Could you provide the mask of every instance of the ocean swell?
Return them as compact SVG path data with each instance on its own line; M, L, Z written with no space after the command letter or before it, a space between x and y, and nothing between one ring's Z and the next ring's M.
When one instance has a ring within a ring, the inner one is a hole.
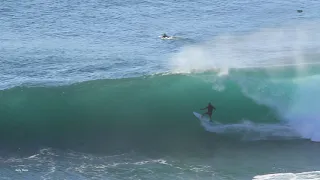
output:
M50 87L17 87L0 91L0 142L8 145L35 144L67 147L73 145L83 146L102 145L108 148L121 148L149 146L157 146L166 147L190 145L194 143L199 143L199 139L205 141L214 138L230 138L244 140L255 140L293 138L302 137L318 141L317 128L317 107L316 94L318 90L316 84L318 77L308 74L298 79L288 76L293 69L275 69L272 76L267 75L271 70L259 69L232 69L225 75L221 76L215 71L193 74L174 74L111 80L101 80L89 81L66 86ZM210 100L218 109L213 115L213 119L222 123L214 128L202 124L192 115L192 111L203 112L198 109L205 107ZM310 107L311 97L314 104Z

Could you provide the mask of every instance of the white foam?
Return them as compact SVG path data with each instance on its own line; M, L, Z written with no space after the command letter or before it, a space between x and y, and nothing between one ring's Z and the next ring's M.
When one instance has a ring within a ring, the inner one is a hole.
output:
M15 169L16 172L28 172L28 169Z
M311 172L293 173L278 173L274 174L258 175L254 177L253 176L253 180L319 180L320 178L320 171L309 171Z

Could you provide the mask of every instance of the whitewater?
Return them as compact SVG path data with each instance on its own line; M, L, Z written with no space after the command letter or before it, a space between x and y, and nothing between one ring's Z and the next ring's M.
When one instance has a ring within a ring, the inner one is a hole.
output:
M0 179L188 179L255 179L319 179L320 121L319 117L320 47L319 5L317 1L235 1L204 1L199 3L183 1L123 1L45 2L41 0L26 2L17 2L8 0L3 2L0 11L0 118ZM193 114L206 106L210 102L217 108L212 117L217 122L215 126L199 121ZM176 38L163 40L159 37L163 32Z

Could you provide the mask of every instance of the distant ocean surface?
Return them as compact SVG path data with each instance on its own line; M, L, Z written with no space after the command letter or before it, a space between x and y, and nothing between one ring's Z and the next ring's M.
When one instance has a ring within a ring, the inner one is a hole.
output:
M5 0L0 3L0 180L23 180L58 179L79 180L96 179L119 180L128 179L181 180L198 179L223 180L320 179L320 95L320 2L315 0L304 1L298 0L207 1L196 2L188 1L97 1L45 1L41 0L21 1ZM196 118L192 112L202 113L209 101L217 108L212 117L217 124L213 126ZM171 39L160 39L163 33L174 37Z

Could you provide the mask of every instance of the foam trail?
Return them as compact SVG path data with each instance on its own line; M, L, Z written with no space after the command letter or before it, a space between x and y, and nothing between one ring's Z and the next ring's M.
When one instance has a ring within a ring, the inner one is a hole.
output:
M202 126L207 130L205 131L214 132L220 134L238 134L243 137L244 140L264 140L276 138L279 139L292 139L300 138L300 135L291 127L285 124L265 124L259 123L261 124L254 123L250 121L243 121L242 123L234 124L218 124L214 126L213 126L206 122L203 121L201 122Z

